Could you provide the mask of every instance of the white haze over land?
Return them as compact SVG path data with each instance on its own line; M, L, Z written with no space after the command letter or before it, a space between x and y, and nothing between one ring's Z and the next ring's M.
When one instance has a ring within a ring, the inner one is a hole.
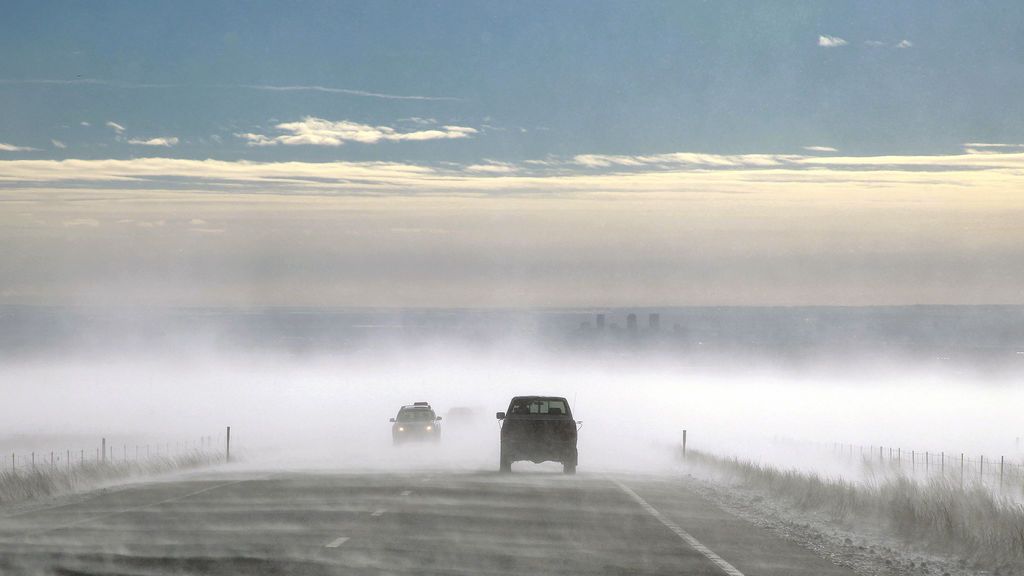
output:
M232 426L233 450L244 457L246 466L275 468L390 469L434 467L473 470L497 469L499 428L493 413L504 410L513 395L548 394L568 397L576 419L584 421L579 438L581 472L669 473L674 470L676 449L686 428L690 448L834 474L849 473L848 464L813 445L839 442L1019 459L1014 439L1022 434L1018 416L1024 393L1007 378L995 381L967 372L925 370L897 364L854 370L738 367L695 365L653 354L562 355L524 346L483 348L437 344L302 356L273 353L158 353L128 356L94 353L61 359L9 360L0 369L0 389L4 390L6 410L0 429L5 445L38 438L108 439L113 446L154 443L188 441L211 435L222 444L224 426ZM453 407L471 407L476 414L472 423L444 419L442 445L391 448L389 420L401 405L428 400L442 417ZM49 446L56 451L80 446ZM517 471L534 465L517 463Z

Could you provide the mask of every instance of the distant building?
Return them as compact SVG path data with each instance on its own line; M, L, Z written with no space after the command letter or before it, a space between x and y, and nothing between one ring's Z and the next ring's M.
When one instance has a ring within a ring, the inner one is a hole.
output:
M637 332L638 328L637 320L637 316L634 312L627 315L627 330L630 332Z
M660 314L656 313L650 313L649 316L649 327L652 332L660 331Z

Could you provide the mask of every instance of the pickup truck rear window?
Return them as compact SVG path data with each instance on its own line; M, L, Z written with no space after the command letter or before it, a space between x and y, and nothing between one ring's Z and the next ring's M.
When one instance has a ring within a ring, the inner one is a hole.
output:
M558 399L517 399L512 402L509 413L512 414L531 414L554 415L564 415L568 414L567 407L565 401Z

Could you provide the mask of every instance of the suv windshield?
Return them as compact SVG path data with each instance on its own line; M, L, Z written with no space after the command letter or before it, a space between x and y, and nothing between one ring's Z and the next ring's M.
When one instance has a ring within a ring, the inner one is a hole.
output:
M509 412L511 414L531 414L554 415L564 415L568 414L567 406L565 401L561 399L550 398L518 398L513 400Z
M397 418L397 421L405 422L414 421L429 421L434 420L435 416L434 412L429 409L411 409L400 411Z

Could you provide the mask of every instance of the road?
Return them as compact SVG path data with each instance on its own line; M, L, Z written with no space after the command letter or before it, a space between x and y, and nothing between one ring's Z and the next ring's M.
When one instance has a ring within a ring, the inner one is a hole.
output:
M810 552L724 512L671 477L633 477L582 473L569 477L544 468L511 473L430 470L380 473L234 471L229 468L158 482L143 483L14 512L0 512L0 572L4 574L102 575L225 574L237 575L436 574L640 574L824 576L853 576L853 572L837 567Z

